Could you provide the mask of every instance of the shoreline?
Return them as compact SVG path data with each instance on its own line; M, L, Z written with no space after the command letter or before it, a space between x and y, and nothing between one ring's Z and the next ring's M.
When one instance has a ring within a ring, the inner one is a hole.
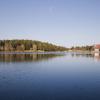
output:
M51 54L62 53L69 52L67 51L0 51L0 54Z
M58 53L64 52L71 53L77 53L88 54L92 54L99 53L100 55L100 52L90 51L85 50L87 51L84 50L75 50L61 51L43 51L39 50L35 51L29 50L30 51L27 50L25 51L0 51L0 53L51 53L51 52L55 53L59 52Z

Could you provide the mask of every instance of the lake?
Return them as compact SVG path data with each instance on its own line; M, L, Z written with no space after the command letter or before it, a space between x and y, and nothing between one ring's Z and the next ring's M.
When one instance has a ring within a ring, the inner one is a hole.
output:
M53 53L55 52L51 52L47 53L0 53L0 100L100 100L100 55L86 54L71 52L73 53L61 52L63 53L59 52Z

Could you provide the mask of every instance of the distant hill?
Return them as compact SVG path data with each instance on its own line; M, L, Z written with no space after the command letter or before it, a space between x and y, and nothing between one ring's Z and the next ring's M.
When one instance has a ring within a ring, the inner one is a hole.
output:
M0 51L24 51L22 52L27 51L33 52L42 51L65 51L68 49L66 47L58 46L50 43L38 41L28 40L0 40Z

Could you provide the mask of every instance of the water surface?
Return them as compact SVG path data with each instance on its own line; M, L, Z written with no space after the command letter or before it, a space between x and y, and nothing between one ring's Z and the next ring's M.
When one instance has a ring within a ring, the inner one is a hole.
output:
M55 53L51 52L53 53L8 53L1 53L0 56L0 100L100 100L100 56L95 56L91 54L71 53Z

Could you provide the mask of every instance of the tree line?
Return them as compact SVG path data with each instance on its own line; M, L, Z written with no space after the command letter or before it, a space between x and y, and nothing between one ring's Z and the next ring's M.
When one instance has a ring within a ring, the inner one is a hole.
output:
M79 46L69 48L72 50L76 50L89 51L93 51L94 50L94 46L92 45L90 46Z
M46 42L37 41L31 40L0 40L0 51L65 51L68 49L65 47L59 46Z

